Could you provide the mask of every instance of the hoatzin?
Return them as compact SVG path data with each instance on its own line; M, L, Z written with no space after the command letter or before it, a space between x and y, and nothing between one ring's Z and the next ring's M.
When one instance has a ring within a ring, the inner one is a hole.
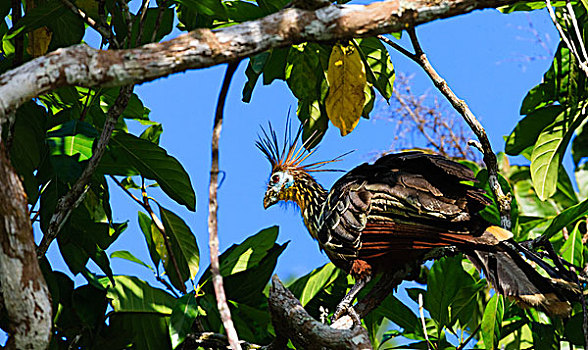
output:
M299 206L305 225L312 236L334 264L354 277L356 283L334 313L336 318L346 311L353 315L351 303L361 288L376 274L421 259L433 249L446 246L456 247L484 274L497 292L517 301L521 306L538 307L553 315L566 316L571 312L570 300L577 300L578 290L568 279L562 278L533 253L519 246L512 238L512 233L486 221L477 213L492 203L483 190L470 185L476 181L472 171L465 166L441 156L414 151L382 156L372 164L362 164L343 175L328 192L309 174L316 171L326 171L321 167L338 159L308 164L303 163L313 151L307 152L303 145L297 146L301 133L301 127L293 141L287 129L283 147L279 146L278 138L270 123L269 131L263 130L257 145L271 163L272 171L263 203L266 209L280 201L293 201ZM527 259L535 261L545 268L552 277L545 277L535 270Z

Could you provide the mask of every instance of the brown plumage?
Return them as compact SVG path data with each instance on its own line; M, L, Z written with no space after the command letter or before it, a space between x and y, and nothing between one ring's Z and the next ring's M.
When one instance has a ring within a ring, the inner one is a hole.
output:
M300 131L293 140L284 139L285 144L280 151L276 135L271 127L257 144L272 164L272 173L264 201L265 208L281 201L293 201L299 205L306 227L335 265L353 275L360 285L347 296L341 308L347 308L357 292L374 274L422 259L435 247L454 246L464 253L487 278L498 292L518 301L522 306L538 306L552 314L567 316L571 309L569 300L576 298L577 290L562 279L542 277L522 256L510 232L489 224L477 213L491 203L484 191L473 186L474 174L469 168L441 156L417 152L384 155L372 164L362 164L343 175L328 192L309 174L313 171L320 171L322 166L333 161L315 163L305 166L301 163L309 154L296 146ZM533 253L525 252L528 259L539 260Z

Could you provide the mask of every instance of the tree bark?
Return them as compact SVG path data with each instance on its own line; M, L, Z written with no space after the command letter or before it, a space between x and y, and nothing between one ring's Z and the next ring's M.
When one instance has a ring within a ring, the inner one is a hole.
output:
M166 42L145 45L135 49L100 51L81 44L58 50L31 61L0 76L0 123L4 122L7 116L23 103L39 95L63 86L77 85L89 87L103 87L136 84L190 69L202 68L237 60L273 48L309 41L317 42L368 36L400 31L406 28L439 19L467 13L477 9L492 8L513 3L517 0L449 0L432 2L428 0L393 0L365 5L330 5L314 11L289 8L257 20L215 30L198 29Z
M52 320L52 312L49 292L37 260L32 227L28 213L26 196L20 180L11 165L4 145L0 142L0 199L0 254L0 283L5 306L10 323L10 337L7 343L7 349L44 349L48 347L51 334Z

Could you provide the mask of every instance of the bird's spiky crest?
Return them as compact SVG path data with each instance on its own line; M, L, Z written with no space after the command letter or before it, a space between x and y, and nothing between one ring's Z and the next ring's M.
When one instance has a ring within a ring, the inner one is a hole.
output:
M272 166L272 171L285 170L300 170L308 172L337 171L332 169L321 169L327 164L340 161L346 155L350 153L350 151L331 160L317 162L309 164L302 164L305 160L317 150L317 147L309 151L309 146L317 139L318 135L315 131L305 142L299 143L303 130L304 124L301 124L296 133L295 137L292 139L290 118L288 116L284 134L283 145L280 147L277 134L270 121L268 123L268 129L261 128L262 132L256 142L256 147L262 151Z

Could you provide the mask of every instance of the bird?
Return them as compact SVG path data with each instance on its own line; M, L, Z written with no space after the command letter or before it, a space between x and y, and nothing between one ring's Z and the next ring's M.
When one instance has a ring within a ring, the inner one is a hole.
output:
M334 314L335 320L346 312L356 320L358 316L350 306L358 292L376 275L406 264L420 261L436 248L453 247L465 255L486 278L497 292L515 301L522 307L536 307L556 316L567 317L571 311L571 301L577 300L580 291L570 277L563 276L541 260L539 256L516 243L511 232L484 220L478 212L493 203L484 190L473 185L476 181L473 171L464 165L440 155L416 151L409 151L384 155L373 162L359 165L339 178L329 191L318 183L312 174L321 171L330 171L323 166L341 160L342 156L329 160L309 163L305 160L317 149L308 150L308 145L313 143L312 136L300 143L303 124L293 137L287 121L282 146L270 122L268 129L262 128L256 145L270 162L271 173L263 201L265 210L280 202L293 202L298 206L306 228L334 265L353 276L355 284L337 307ZM540 265L550 276L541 275L533 265Z

